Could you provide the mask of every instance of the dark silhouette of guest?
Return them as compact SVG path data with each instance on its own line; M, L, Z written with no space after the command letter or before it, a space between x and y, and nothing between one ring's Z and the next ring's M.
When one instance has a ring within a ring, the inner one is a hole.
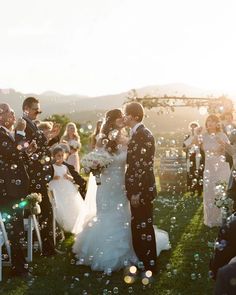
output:
M232 258L236 256L236 213L232 214L229 219L228 217L227 223L220 228L218 235L217 241L216 241L214 254L210 262L210 270L214 279L216 278L217 273L219 269L220 268L229 263Z
M201 195L203 190L203 182L204 160L204 153L201 148L195 145L192 145L192 139L193 139L195 135L194 130L200 126L197 122L191 122L189 125L190 134L188 134L185 138L183 145L183 147L186 153L187 165L187 186L188 190L192 193L198 192L198 195Z
M232 167L230 176L227 189L227 195L234 200L234 211L236 211L236 129L234 129L233 131L232 129L230 136L229 135L230 145L226 145L226 148L227 154L231 156L233 165Z
M236 293L236 262L234 262L226 265L219 269L217 275L215 289L215 295L235 295Z
M43 246L43 255L46 256L55 255L55 247L52 234L53 226L52 227L53 221L52 206L49 200L47 184L51 180L53 172L51 161L51 155L48 144L48 140L45 136L43 132L38 127L35 123L35 121L41 113L39 100L33 97L29 97L24 100L22 108L23 110L23 118L26 122L25 137L25 141L29 143L35 140L37 144L37 150L30 158L28 168L28 172L30 176L30 192L41 193L42 197L41 208L41 213L39 219L41 230L41 234Z
M0 210L3 216L7 215L6 222L9 225L5 227L7 228L8 236L11 246L11 253L12 263L11 276L23 276L27 275L28 269L24 267L27 263L25 259L24 250L21 241L24 237L23 216L23 210L19 205L22 199L26 197L29 192L29 185L30 185L28 173L27 173L25 164L28 157L26 152L30 152L31 148L33 152L34 141L26 150L20 143L22 138L21 132L24 132L25 125L20 119L16 127L16 133L13 132L12 127L16 121L15 114L8 104L2 102L0 105Z
M96 124L96 126L93 133L90 138L91 146L92 149L95 149L98 138L101 128L103 121L102 119L99 119Z

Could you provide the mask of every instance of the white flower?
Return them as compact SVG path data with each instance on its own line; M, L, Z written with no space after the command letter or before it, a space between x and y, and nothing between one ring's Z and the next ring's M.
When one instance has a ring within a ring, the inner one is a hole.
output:
M27 195L25 199L28 201L30 207L31 206L32 206L36 204L36 203L40 203L42 200L42 195L37 193L32 193L29 195Z
M81 163L84 168L84 169L86 172L90 172L93 170L100 170L100 171L105 168L112 162L112 158L108 153L100 151L93 151L89 153L82 158Z

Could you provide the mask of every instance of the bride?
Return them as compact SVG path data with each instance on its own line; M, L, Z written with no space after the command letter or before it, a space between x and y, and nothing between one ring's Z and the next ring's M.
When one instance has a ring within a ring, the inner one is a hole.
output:
M138 264L138 260L133 248L131 233L131 215L129 202L126 196L125 185L125 171L127 152L127 148L128 140L123 131L124 125L123 113L117 108L106 113L105 121L102 127L99 141L98 142L98 149L109 154L113 160L111 164L102 172L101 179L102 184L97 187L96 194L96 215L92 217L84 224L83 229L76 237L73 247L73 251L76 255L78 265L90 265L92 270L103 271L108 274L130 265ZM169 245L168 234L160 231L161 240L163 244L161 249L168 249Z

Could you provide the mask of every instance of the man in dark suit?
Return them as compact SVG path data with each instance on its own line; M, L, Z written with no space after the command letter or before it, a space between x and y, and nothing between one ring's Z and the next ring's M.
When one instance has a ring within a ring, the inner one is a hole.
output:
M186 153L187 167L187 190L193 194L197 191L199 196L200 194L201 196L203 189L203 179L204 157L204 153L201 148L194 147L193 148L192 143L194 135L194 130L199 127L200 127L198 123L193 121L189 124L189 128L190 134L186 135L186 136L183 143L183 148Z
M213 257L210 262L210 270L212 274L212 276L215 280L217 273L218 269L229 263L232 258L236 256L236 213L235 213L228 219L226 224L221 227L218 236Z
M8 104L2 103L0 105L0 179L1 177L0 186L0 210L3 216L8 216L6 218L8 237L11 245L12 267L11 275L16 276L23 276L27 274L26 262L22 246L22 238L24 238L23 215L23 210L18 206L21 201L29 192L29 177L26 170L25 163L27 159L26 149L18 143L21 138L20 131L15 133L15 135L10 132L15 122L15 114ZM34 143L28 147L28 152L31 147Z
M37 125L33 122L39 117L37 116L41 113L39 100L33 97L29 97L24 100L22 108L23 108L23 119L26 121L25 138L26 143L29 143L35 140L38 148L35 153L31 155L28 167L28 172L30 176L30 192L42 193L41 212L41 216L40 214L39 219L41 230L41 234L43 246L43 256L50 256L55 254L55 247L52 234L53 226L53 221L52 206L49 200L47 186L47 184L52 178L53 171L51 163L51 154L49 148L47 139L44 135L42 131L38 129Z
M236 293L236 262L234 262L226 265L218 270L216 281L215 290L215 295L235 295Z
M133 101L125 106L125 122L127 126L131 128L131 139L128 145L127 160L127 169L125 177L127 196L131 204L131 212L132 216L131 223L133 243L133 246L137 256L143 264L142 269L146 271L149 270L156 274L157 255L156 250L155 235L153 227L153 200L157 195L154 172L154 164L155 142L152 134L142 123L144 112L142 105Z

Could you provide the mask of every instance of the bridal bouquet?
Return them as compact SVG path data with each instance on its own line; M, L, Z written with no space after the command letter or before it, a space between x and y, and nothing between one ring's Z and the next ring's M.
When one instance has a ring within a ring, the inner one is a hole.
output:
M225 219L232 213L234 201L228 196L226 192L227 184L226 182L219 182L216 184L215 191L215 195L216 195L215 199L215 203L214 203L217 207L221 209L221 212L223 220L227 220Z
M27 195L25 199L26 205L26 207L30 210L32 215L37 215L41 213L41 209L39 204L42 200L42 195L38 193L32 193L28 195Z
M111 164L112 160L111 156L108 155L110 154L103 152L93 151L89 153L82 158L81 163L83 167L86 174L89 174L91 171L95 177L97 185L100 185L101 183L101 173L103 169L108 167Z

